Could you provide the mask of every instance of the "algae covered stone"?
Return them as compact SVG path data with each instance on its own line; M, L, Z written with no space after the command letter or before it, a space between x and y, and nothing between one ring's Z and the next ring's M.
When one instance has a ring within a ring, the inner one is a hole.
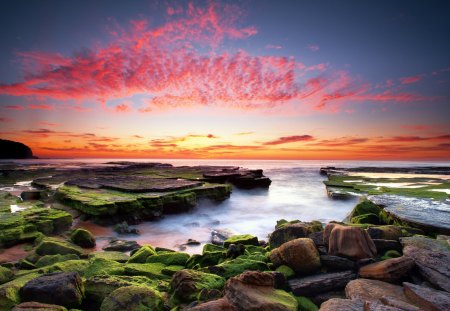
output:
M76 260L80 258L75 254L70 254L62 255L58 254L56 255L46 255L41 257L35 264L36 267L39 268L46 266L52 265L56 263L65 261L70 260Z
M56 238L49 238L47 237L42 240L35 250L37 254L42 256L47 255L55 255L59 254L61 255L70 254L74 254L78 256L83 255L83 250L79 247L66 241L62 239Z
M70 238L73 243L84 248L90 248L95 247L96 243L95 238L92 234L92 233L87 230L78 228L74 230L71 235Z
M145 263L149 257L157 254L153 247L149 245L144 245L146 246L143 246L138 250L129 258L128 263Z
M121 263L126 262L129 260L129 255L126 254L121 252L115 251L104 251L102 252L94 252L89 254L89 259L95 259L99 258L103 259L116 261Z
M133 285L119 288L115 290L105 298L101 305L100 310L103 311L124 311L122 310L135 311L148 310L161 311L165 310L163 298L158 291L149 287L141 286L135 286Z
M230 237L223 242L223 246L227 249L230 244L236 244L251 245L255 245L255 246L259 245L257 237L249 234L245 234L241 235L234 235Z
M0 266L0 284L3 284L9 281L13 278L14 275L12 271L9 269L5 267Z
M161 263L167 266L173 265L184 266L185 266L187 262L190 257L190 255L186 253L176 252L169 252L165 253L159 253L155 255L148 257L146 260L147 263Z

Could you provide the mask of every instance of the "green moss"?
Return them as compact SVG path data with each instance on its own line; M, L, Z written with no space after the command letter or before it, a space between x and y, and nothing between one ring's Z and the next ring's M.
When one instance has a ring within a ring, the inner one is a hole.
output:
M157 254L153 247L150 245L146 245L144 246L143 246L138 250L129 258L128 263L145 263L149 257L153 256Z
M364 197L359 201L359 202L354 208L351 214L351 217L354 217L363 215L368 214L372 214L379 215L382 209L371 201Z
M90 231L83 229L79 228L74 230L71 234L70 238L73 243L84 248L91 248L95 246L96 242L94 237Z
M162 295L156 290L149 287L131 285L133 286L122 287L115 290L105 298L100 307L100 311L121 311L125 308L129 311L139 311L148 310L161 311L165 310L164 301Z
M46 237L42 241L37 247L35 251L37 254L42 256L47 255L55 255L59 254L61 255L70 254L74 254L78 256L83 255L83 250L79 247L68 242L64 240L56 238L50 238Z
M368 213L370 214L357 215L359 216L352 217L350 222L354 224L372 224L376 225L379 224L379 218L378 214Z
M124 272L125 275L134 276L145 276L154 279L167 279L168 277L169 276L163 274L162 271L166 266L160 263L149 263L139 264L133 263L129 263L124 266L125 271Z
M12 271L10 269L0 266L0 284L3 284L10 281L13 277L14 275Z
M232 260L228 260L215 266L211 266L204 269L210 272L221 276L227 279L234 276L238 275L247 270L254 271L265 271L269 269L266 263L261 261L252 260L248 259L237 258Z
M244 234L242 235L234 235L230 237L224 241L223 245L226 249L230 244L235 244L252 245L259 246L257 237L249 234Z
M162 269L161 272L163 274L168 276L172 276L173 275L179 271L184 269L186 267L182 266L177 266L173 265L175 266L168 266Z
M294 296L298 304L298 311L318 311L319 309L309 298L301 296Z
M37 273L28 273L28 274L17 278L11 281L4 284L0 285L0 310L11 310L11 308L20 302L20 297L19 292L20 288L24 286L27 282L36 277L40 275Z
M189 254L177 252L169 252L167 253L161 253L148 257L146 261L148 263L161 263L167 266L174 265L181 266L185 266L190 256Z
M383 260L394 258L400 257L402 256L398 251L394 250L389 250L384 253L384 255L380 258Z
M83 276L90 265L88 261L86 260L69 260L57 263L50 266L45 267L45 271L48 273L59 272L76 272Z
M224 253L221 251L215 251L213 252L207 252L202 255L198 254L195 254L190 257L186 264L186 267L190 268L199 267L199 268L204 267L215 265L217 264L224 259Z
M208 244L208 243L203 246L202 254L204 254L208 252L223 252L227 250L224 247L212 244Z
M287 279L291 278L295 276L295 271L288 266L284 265L280 265L276 270L278 272L282 273L286 278Z
M126 254L121 252L115 251L103 251L101 252L94 252L89 254L89 259L91 260L100 258L101 259L111 260L123 263L128 261L130 257Z
M40 258L39 259L35 264L36 267L39 268L46 266L52 265L56 263L65 261L70 260L76 260L80 258L76 255L74 254L70 254L62 255L59 254L55 255L46 255Z
M245 253L248 254L263 254L263 255L267 253L268 251L264 248L260 246L247 245L246 247L245 245Z

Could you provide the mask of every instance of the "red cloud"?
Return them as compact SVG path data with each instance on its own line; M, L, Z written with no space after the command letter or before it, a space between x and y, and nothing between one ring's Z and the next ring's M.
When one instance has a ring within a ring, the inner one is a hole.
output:
M12 122L13 120L10 118L0 117L0 122L6 122L4 123L8 122Z
M421 131L430 130L432 129L432 127L428 125L412 124L402 125L401 128L409 130L417 131Z
M410 84L415 83L421 80L422 78L422 76L421 75L417 75L415 76L404 77L400 78L401 85L402 84Z
M37 109L48 110L53 110L54 108L53 106L44 104L37 105L35 104L32 104L28 105L29 110L30 109L32 109L39 110Z
M293 136L281 137L275 140L263 143L263 145L277 145L295 142L306 141L310 141L315 139L312 136L308 135L299 135L301 136L296 135L298 136Z
M17 105L7 105L9 106L5 106L5 108L13 110L23 110L25 109L21 106Z
M118 105L114 107L115 112L123 113L131 111L131 108L129 104L127 103L123 103Z
M450 134L448 135L444 135L428 137L414 136L397 136L383 139L379 140L382 142L408 142L427 141L446 140L450 140Z

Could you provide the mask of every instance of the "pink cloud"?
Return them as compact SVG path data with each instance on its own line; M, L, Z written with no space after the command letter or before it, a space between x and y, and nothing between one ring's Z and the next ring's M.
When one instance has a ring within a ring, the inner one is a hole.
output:
M0 117L0 122L8 123L14 121L10 118Z
M7 109L16 110L23 110L25 109L21 106L17 105L9 105L4 107Z
M273 49L278 50L282 49L282 46L281 45L277 45L269 44L264 47L267 49Z
M41 104L32 104L28 105L29 110L30 109L39 110L53 110L54 108L55 107L51 105Z
M132 109L129 103L123 102L125 103L118 104L120 105L115 106L114 111L119 113L123 113L130 112Z
M314 140L314 138L312 136L308 135L294 135L296 136L291 136L281 137L275 140L263 143L263 145L278 145L283 144L296 142L309 141Z
M418 82L423 79L421 75L417 75L415 76L404 77L400 78L401 85L402 84L410 84Z

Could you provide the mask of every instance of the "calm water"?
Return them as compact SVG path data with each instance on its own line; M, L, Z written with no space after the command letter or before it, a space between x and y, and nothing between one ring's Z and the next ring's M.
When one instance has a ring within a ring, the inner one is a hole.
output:
M167 216L160 221L143 223L137 226L141 233L139 236L121 236L120 238L135 240L142 244L147 243L157 246L174 248L186 242L189 237L204 243L210 242L211 233L212 229L226 229L236 233L250 233L256 235L261 239L267 239L267 235L274 230L276 221L283 218L289 220L299 219L303 221L318 220L322 222L327 222L331 220L343 220L353 207L357 200L341 201L333 201L328 198L323 182L326 178L319 174L319 167L330 165L342 167L369 166L393 166L398 167L443 165L448 166L450 163L426 162L383 162L353 161L286 161L234 160L129 160L144 162L152 161L170 163L176 166L187 165L229 165L264 169L264 174L272 179L272 184L268 190L261 189L245 190L234 189L230 198L219 204L213 204L209 202L202 202L193 210L187 214ZM78 160L40 160L26 161L26 163L36 162L69 166L77 166L82 162L92 165L96 165L109 161L105 159L92 159ZM76 226L85 227L93 231L99 238L98 248L105 244L108 236L115 235L110 228L99 227L90 223L80 222ZM188 247L187 251L191 253L199 252L202 247Z

